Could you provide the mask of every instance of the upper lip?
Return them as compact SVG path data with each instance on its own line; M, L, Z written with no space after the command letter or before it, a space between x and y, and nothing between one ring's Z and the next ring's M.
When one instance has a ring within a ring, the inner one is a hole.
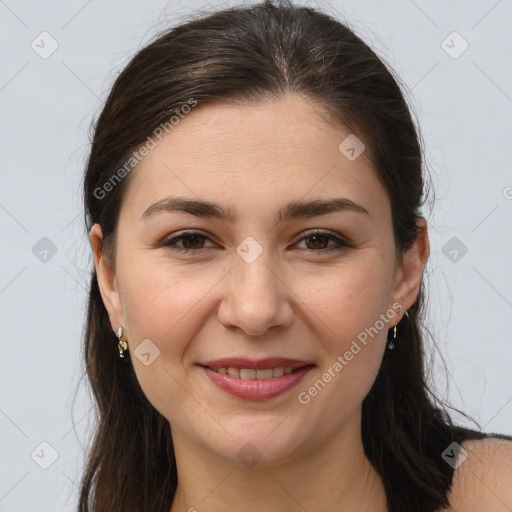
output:
M232 367L242 369L266 369L280 367L290 367L293 369L313 364L308 362L294 359L275 357L267 358L256 360L246 359L248 358L235 357L237 358L226 358L208 361L199 364L213 368L225 368Z

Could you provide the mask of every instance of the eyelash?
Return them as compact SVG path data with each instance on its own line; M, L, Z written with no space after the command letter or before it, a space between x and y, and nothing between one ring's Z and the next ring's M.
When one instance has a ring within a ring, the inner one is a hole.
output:
M316 250L314 249L307 249L305 250L311 253L319 253L324 254L336 250L340 250L347 247L352 247L347 241L333 235L329 231L315 230L308 233L299 240L299 242L314 236L320 236L325 237L335 242L338 245L325 249ZM177 246L174 242L181 240L194 237L204 238L210 240L207 236L200 232L194 231L188 231L163 241L162 245L174 251L182 253L192 253L207 249L212 249L213 247L202 248L198 249L190 249Z

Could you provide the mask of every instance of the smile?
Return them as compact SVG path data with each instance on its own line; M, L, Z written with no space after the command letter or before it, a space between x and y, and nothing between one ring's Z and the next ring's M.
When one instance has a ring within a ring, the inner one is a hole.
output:
M246 400L261 401L270 399L284 394L300 384L301 380L316 366L312 364L296 368L286 367L280 367L256 369L239 368L231 367L218 367L200 366L210 383L213 383L216 388L232 396Z
M294 370L290 367L279 367L264 369L249 369L230 367L225 367L223 368L209 368L212 370L223 375L228 375L232 377L247 380L265 380L280 377L286 374L291 374Z

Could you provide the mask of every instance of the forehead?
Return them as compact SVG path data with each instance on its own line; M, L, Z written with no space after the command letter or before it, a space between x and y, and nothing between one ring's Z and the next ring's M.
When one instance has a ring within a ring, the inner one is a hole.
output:
M198 197L231 207L238 204L237 213L242 214L244 204L261 208L291 199L326 197L346 197L359 204L364 203L377 214L383 214L388 206L386 194L376 176L372 163L364 151L356 159L349 159L340 149L347 137L354 137L347 128L327 121L327 117L318 104L296 95L289 95L280 99L249 105L215 104L203 104L193 108L144 158L132 172L122 205L141 216L149 205L171 195Z

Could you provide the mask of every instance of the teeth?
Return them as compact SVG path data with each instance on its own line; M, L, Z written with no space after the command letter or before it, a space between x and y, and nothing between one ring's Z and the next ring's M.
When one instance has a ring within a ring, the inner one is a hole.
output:
M249 380L256 379L256 375L257 371L254 369L240 369L239 372L239 378L246 380Z
M228 367L227 370L227 374L232 377L240 378L240 370L236 368L232 367Z
M270 369L259 369L255 371L256 375L256 379L258 380L262 380L269 379L275 376L274 374L274 370Z
M236 378L247 380L265 380L276 377L280 377L285 374L290 374L294 370L290 367L280 367L265 369L242 369L231 367L226 368L210 368L218 373Z
M284 373L284 368L282 367L278 367L273 369L273 377L279 377L283 375Z

